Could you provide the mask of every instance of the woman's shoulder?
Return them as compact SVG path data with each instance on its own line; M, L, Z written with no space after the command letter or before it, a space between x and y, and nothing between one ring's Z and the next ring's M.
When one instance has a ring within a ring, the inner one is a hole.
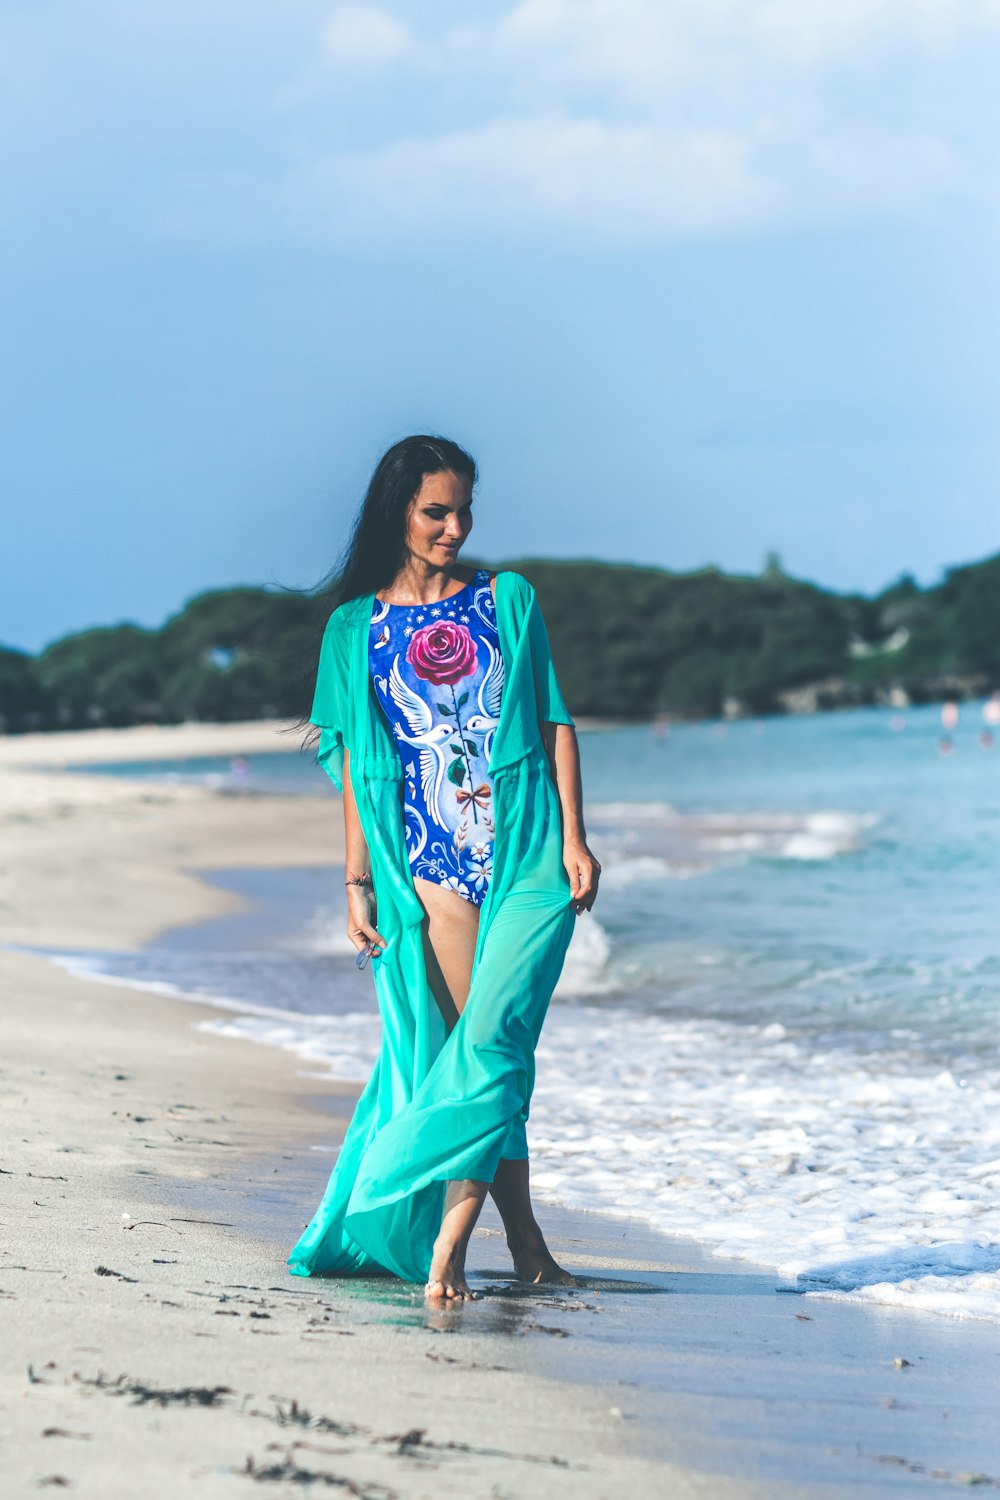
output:
M511 568L504 568L502 567L495 570L490 570L493 576L498 580L503 579L508 584L514 586L521 584L525 584L527 581L522 574Z
M498 595L502 591L509 594L516 601L525 604L529 603L535 594L534 588L526 578L514 569L498 569L493 576L495 591Z
M339 635L345 633L363 616L367 619L370 612L367 608L368 600L362 597L357 597L346 601L337 606L330 615L326 623L325 632L332 635Z

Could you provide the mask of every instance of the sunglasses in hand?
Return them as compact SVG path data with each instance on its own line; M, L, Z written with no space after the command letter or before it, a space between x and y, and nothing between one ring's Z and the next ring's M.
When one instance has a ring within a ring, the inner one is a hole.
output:
M364 947L358 953L356 960L356 968L360 970L365 968L370 958L380 955L381 951L378 945L370 940L366 940Z

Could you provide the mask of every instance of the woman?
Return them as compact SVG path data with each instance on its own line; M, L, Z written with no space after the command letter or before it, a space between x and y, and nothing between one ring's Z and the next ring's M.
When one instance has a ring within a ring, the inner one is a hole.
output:
M470 1299L464 1261L469 1240L488 1190L502 1216L516 1272L523 1280L573 1283L547 1250L531 1208L525 1126L534 1078L534 1050L577 916L594 905L600 869L584 838L576 731L560 694L535 593L519 574L463 568L457 557L472 528L473 459L452 441L417 435L393 445L376 465L339 578L340 600L324 633L311 720L321 730L318 759L343 794L348 931L362 964L371 956L383 1029L380 1057L354 1112L323 1201L288 1259L298 1275L386 1270L425 1284L429 1299Z

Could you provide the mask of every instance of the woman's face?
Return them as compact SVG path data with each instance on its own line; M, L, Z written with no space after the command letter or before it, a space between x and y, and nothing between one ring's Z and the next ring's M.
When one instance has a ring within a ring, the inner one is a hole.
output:
M455 561L472 528L471 493L469 482L448 470L424 476L419 491L411 503L407 515L406 546L414 559L434 568L442 568Z

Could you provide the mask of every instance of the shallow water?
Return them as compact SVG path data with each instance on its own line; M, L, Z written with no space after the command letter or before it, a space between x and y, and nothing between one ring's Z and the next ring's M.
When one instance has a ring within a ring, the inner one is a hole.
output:
M1000 753L980 745L981 705L966 705L948 755L940 754L938 710L853 712L814 718L682 726L663 737L645 726L582 735L591 841L606 867L597 915L582 918L543 1036L529 1132L537 1192L565 1205L625 1210L664 1230L693 1236L722 1253L773 1265L811 1288L1000 1320L1000 1113L998 887L1000 883ZM255 914L182 929L134 954L69 959L69 963L228 1002L232 1009L213 1026L295 1049L317 1070L362 1079L378 1048L371 980L355 971L343 929L339 875L332 871L229 872L224 881L256 902ZM253 757L237 778L245 789L316 791L326 779L299 756ZM228 764L202 762L173 772L227 784Z

